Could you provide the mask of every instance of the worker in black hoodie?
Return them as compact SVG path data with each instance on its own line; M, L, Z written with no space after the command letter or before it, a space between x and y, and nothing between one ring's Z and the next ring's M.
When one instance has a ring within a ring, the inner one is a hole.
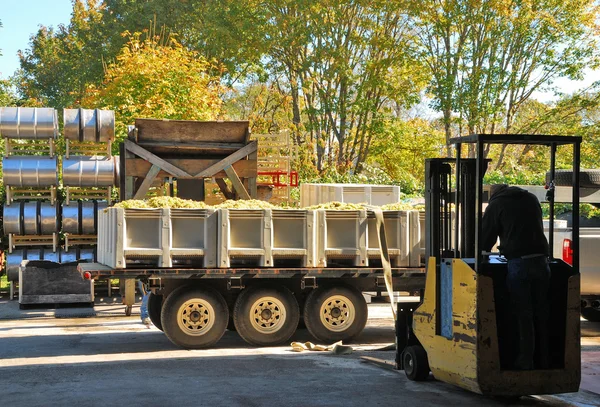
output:
M520 188L503 185L492 185L489 204L484 214L482 230L483 238L483 250L490 252L499 237L500 241L498 248L508 261L506 285L508 290L512 312L517 322L518 340L518 353L514 363L516 369L529 370L534 368L534 352L537 344L540 356L538 368L548 368L549 360L548 335L550 270L548 264L549 247L544 232L541 207L536 196Z

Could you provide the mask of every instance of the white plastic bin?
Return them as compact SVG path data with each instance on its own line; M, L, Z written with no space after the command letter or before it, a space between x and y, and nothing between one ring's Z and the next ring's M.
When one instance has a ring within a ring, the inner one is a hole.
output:
M379 206L399 202L400 198L400 187L391 185L350 184L317 184L305 183L300 185L300 205L304 207L335 201L346 203L364 203Z
M315 243L316 239L315 228L315 211L301 210L284 210L275 209L269 210L272 221L272 247L271 251L273 258L272 264L276 266L288 264L289 265L296 265L300 267L315 267Z
M260 209L218 209L219 226L218 241L218 267L227 268L233 265L251 265L263 267L272 267L272 246L270 210Z
M326 267L332 263L349 263L353 266L360 267L367 265L367 214L365 210L317 210L317 263L318 267Z
M216 266L216 218L215 211L211 209L138 209L109 208L98 213L98 262L114 268L124 268L142 265L157 267L192 266L211 268Z

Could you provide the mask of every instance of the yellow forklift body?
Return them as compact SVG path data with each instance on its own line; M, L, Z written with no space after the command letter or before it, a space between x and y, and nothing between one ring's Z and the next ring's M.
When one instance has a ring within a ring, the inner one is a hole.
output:
M491 277L475 273L472 267L462 259L445 259L451 269L451 294L445 298L452 307L446 313L450 316L451 334L441 335L439 326L441 306L437 284L440 280L437 275L440 269L437 265L435 257L431 257L428 262L425 291L422 304L414 311L412 330L426 352L431 371L436 379L443 381L480 394L511 396L534 394L552 394L578 391L580 381L579 296L579 273L567 277L565 324L556 324L564 327L564 360L551 369L522 371L502 369L498 339L496 307L494 299L494 282Z

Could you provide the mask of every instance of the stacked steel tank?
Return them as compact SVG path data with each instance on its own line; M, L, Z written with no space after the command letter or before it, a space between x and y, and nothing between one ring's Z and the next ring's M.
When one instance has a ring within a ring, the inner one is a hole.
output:
M47 260L65 263L82 259L94 261L97 229L97 211L107 207L111 196L111 189L115 184L117 165L116 158L110 155L110 146L114 138L114 112L98 110L64 109L64 122L65 154L59 159L55 149L58 136L57 110L50 108L2 107L0 111L0 134L5 140L5 151L2 163L6 200L3 210L3 220L4 234L8 236L7 273L10 281L18 281L18 267L22 260ZM62 201L58 196L60 162L62 162L62 182L66 195Z
M116 183L118 164L117 158L111 155L111 144L114 139L114 111L79 109L64 109L64 124L65 154L62 158L62 184L65 188L66 198L62 206L62 231L65 237L65 244L61 254L61 262L84 260L95 261L97 236L98 211L107 208L110 202L112 189Z

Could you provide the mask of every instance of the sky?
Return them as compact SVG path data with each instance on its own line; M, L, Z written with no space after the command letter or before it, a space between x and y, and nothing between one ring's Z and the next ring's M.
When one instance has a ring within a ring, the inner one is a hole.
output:
M5 79L12 75L19 66L19 60L17 55L18 49L25 50L28 46L30 36L36 33L40 25L56 27L60 24L69 24L72 8L71 0L0 0L0 20L2 24L0 28L0 48L2 55L0 59L0 78Z
M30 36L36 33L40 25L56 27L60 24L69 24L72 8L72 0L0 0L0 20L3 25L0 30L0 78L5 79L12 75L19 67L18 50L24 50L28 47ZM570 93L590 85L595 81L600 80L600 71L593 71L587 70L584 81L572 81L562 78L555 81L554 86L558 87L560 92ZM555 99L553 92L536 92L533 96L540 101L547 102Z

